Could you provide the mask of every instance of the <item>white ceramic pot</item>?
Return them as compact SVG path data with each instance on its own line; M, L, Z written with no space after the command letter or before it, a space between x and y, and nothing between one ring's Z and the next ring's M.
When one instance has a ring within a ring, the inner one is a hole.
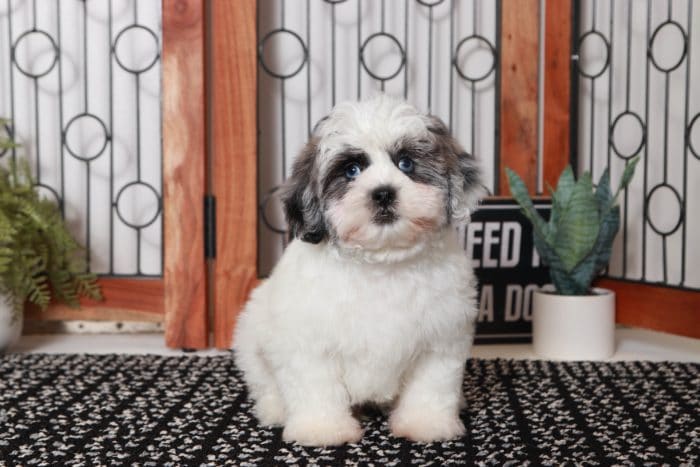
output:
M16 314L4 296L0 294L0 353L4 353L9 348L16 343L20 336L22 331L23 321L23 313Z
M534 351L540 357L559 360L603 360L611 357L615 350L615 294L612 290L593 288L593 295L577 296L555 295L553 286L546 286L533 294L533 307L532 322Z

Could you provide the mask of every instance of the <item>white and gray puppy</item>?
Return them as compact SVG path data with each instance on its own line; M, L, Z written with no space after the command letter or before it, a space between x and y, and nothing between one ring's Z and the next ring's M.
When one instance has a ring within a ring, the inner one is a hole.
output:
M475 282L469 261L459 244L455 227L467 220L483 192L477 161L461 148L438 118L421 113L406 103L381 96L364 102L339 104L316 128L313 136L295 162L292 174L281 193L293 239L269 278L255 290L240 317L234 336L235 356L255 403L255 414L263 425L284 426L283 439L307 445L332 445L358 441L363 434L359 423L351 413L352 406L370 402L391 408L390 428L394 435L424 442L449 439L463 435L464 427L459 417L463 369L471 346L476 313Z

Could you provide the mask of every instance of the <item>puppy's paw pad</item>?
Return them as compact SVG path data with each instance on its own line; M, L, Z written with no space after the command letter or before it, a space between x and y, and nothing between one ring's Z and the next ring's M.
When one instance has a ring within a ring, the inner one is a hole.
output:
M281 398L276 396L265 396L255 403L254 409L254 413L261 425L270 427L283 425L286 417L284 404Z
M389 423L391 431L394 436L406 438L418 442L426 443L449 440L461 437L465 434L465 429L464 425L457 415L433 414L423 411L410 413L400 412L392 414Z
M359 423L356 419L349 415L345 415L340 417L311 417L293 420L290 420L285 427L283 433L283 438L285 442L295 442L301 445L308 446L333 446L358 442L362 437L363 432Z

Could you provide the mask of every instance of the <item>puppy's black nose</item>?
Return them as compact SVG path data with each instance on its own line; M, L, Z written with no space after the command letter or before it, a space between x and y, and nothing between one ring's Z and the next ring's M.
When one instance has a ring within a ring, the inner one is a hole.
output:
M379 207L386 208L393 204L396 198L396 190L389 186L380 186L373 191L371 195L372 199Z

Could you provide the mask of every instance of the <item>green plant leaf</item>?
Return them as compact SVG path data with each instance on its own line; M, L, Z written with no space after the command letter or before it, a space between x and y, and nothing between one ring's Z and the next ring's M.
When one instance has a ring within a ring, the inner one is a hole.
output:
M509 168L506 168L506 172L509 183L509 188L513 197L520 206L523 213L533 225L534 229L538 231L542 236L546 238L548 233L548 227L546 222L537 212L534 206L523 181L516 173Z
M640 156L637 156L627 162L624 170L622 175L620 183L614 197L616 200L620 192L626 188L630 182L634 174L637 165L640 159Z
M599 223L599 215L596 200L593 193L590 174L584 173L574 187L566 205L562 211L556 236L554 240L554 248L559 255L566 271L571 271L590 251L598 235Z
M20 313L26 300L45 309L53 298L74 306L78 305L80 296L88 296L94 299L101 299L101 292L95 276L86 272L85 252L69 231L56 204L38 196L28 162L21 159L16 163L11 161L5 166L0 166L0 291L10 297L14 310Z

